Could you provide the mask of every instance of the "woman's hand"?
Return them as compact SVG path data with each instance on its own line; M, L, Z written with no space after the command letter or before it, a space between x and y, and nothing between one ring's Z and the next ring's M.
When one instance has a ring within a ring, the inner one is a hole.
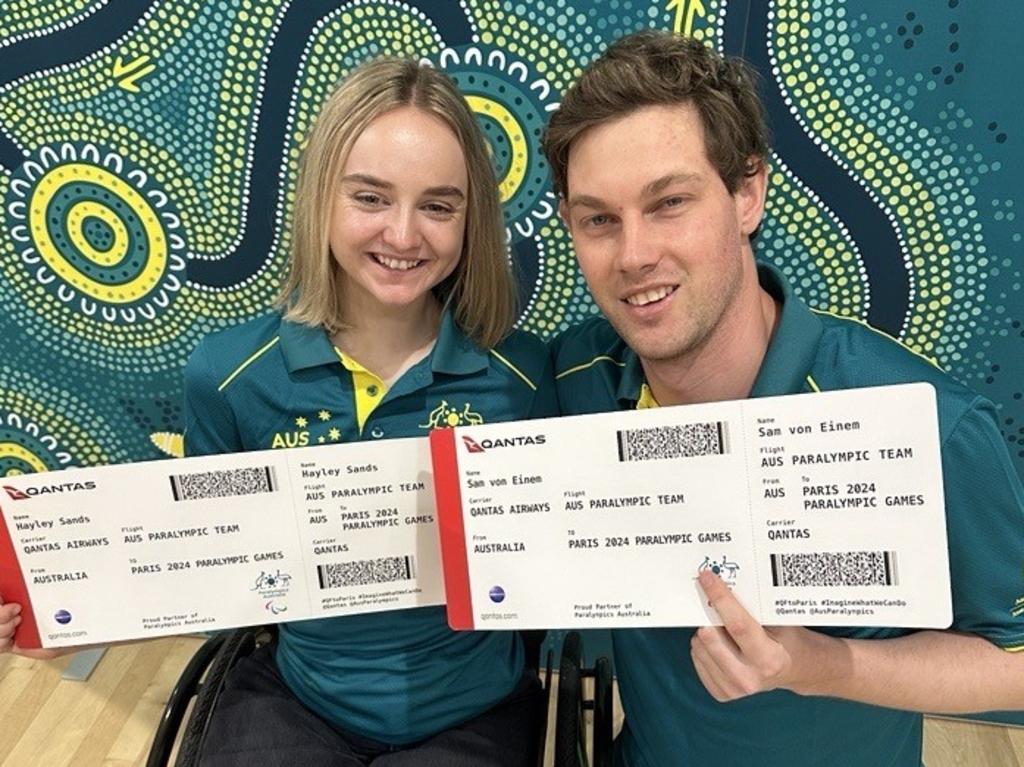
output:
M8 652L31 659L48 660L53 659L74 651L74 648L64 649L23 649L16 646L14 638L15 631L22 621L21 612L21 605L16 603L4 603L0 595L0 654Z

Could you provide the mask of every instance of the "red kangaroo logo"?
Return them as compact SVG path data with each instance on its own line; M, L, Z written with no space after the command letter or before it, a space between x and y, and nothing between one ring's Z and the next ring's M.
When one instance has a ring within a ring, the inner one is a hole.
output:
M485 452L485 448L468 436L462 434L462 439L469 453L480 453Z

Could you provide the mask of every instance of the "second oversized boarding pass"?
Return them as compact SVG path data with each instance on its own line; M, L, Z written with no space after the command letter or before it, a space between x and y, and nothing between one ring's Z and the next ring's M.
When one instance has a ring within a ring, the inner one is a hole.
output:
M929 384L903 385L460 428L431 434L450 624L455 628L614 627L695 626L718 622L695 581L702 570L714 570L729 584L743 605L764 625L948 627L953 619L935 393Z
M419 438L211 456L10 477L0 480L0 593L7 602L21 602L23 621L15 638L20 647L60 647L301 619L444 604L428 440Z

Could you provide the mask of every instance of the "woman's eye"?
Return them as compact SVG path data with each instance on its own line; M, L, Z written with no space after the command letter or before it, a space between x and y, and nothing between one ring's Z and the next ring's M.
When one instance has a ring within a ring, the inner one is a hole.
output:
M682 205L684 201L681 196L675 196L666 199L663 201L662 206L667 208L671 208L678 207Z
M439 203L427 203L424 207L427 212L438 215L451 215L455 212L450 206Z
M355 195L355 199L359 202L368 205L378 205L382 203L383 199L380 195L372 193L359 193Z

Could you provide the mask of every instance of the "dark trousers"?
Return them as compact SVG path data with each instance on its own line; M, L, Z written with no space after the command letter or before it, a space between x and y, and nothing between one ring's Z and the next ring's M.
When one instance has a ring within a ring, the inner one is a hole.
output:
M243 659L230 671L212 717L202 752L200 767L366 767L532 767L536 764L537 740L543 714L544 693L533 673L526 675L508 697L483 714L421 742L399 748L342 731L305 707L292 693L276 668L272 644Z

